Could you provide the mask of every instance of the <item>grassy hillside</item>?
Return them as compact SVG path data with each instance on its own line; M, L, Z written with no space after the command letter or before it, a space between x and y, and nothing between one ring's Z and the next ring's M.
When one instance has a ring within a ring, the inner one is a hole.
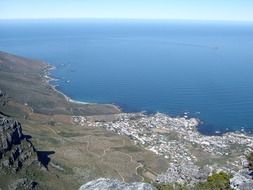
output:
M49 66L45 63L38 61L32 60L17 56L11 55L0 51L0 84L1 90L5 92L10 96L11 100L14 100L21 104L28 104L34 111L38 113L49 114L77 114L91 115L110 114L119 113L120 111L116 106L112 105L106 105L98 104L86 105L71 103L66 100L63 95L57 92L46 82L45 75Z
M77 189L86 182L102 177L114 178L128 182L146 180L153 181L157 173L164 172L168 167L167 160L137 146L127 138L115 134L100 128L89 127L88 124L81 125L74 125L71 121L71 116L75 114L89 116L96 119L113 119L115 113L120 113L119 109L112 105L80 105L67 102L63 96L52 89L45 81L43 77L45 68L47 65L41 62L27 59L0 52L0 90L5 93L4 102L0 103L0 111L18 120L22 125L24 133L31 136L31 141L39 151L43 151L50 152L48 166L48 170L33 167L24 169L16 174L5 176L0 176L2 182L4 177L4 185L5 187L15 179L28 176L40 184L40 189L58 189L65 190ZM95 117L93 115L101 115ZM0 188L2 187L0 182Z

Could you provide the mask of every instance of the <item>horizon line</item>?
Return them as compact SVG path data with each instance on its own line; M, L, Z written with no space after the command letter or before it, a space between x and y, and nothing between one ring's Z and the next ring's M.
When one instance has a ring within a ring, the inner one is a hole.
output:
M194 19L182 18L178 19L168 18L122 18L117 18L109 17L105 18L95 17L65 17L67 18L61 17L53 18L47 17L49 18L0 18L0 21L48 21L67 20L113 20L118 21L123 20L148 21L185 21L206 22L246 22L253 23L253 20L240 20L224 19L220 20L216 19Z

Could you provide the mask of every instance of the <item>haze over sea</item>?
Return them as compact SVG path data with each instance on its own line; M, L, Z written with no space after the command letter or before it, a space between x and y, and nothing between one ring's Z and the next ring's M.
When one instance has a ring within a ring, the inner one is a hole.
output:
M51 75L60 79L57 83L60 90L73 99L86 102L107 103L114 103L122 107L124 111L145 111L153 113L158 111L174 115L181 115L187 112L191 116L200 118L204 123L199 129L203 134L213 134L217 132L234 131L243 129L248 132L253 132L253 23L225 22L176 21L112 20L74 20L8 21L0 21L0 50L49 62L57 68Z

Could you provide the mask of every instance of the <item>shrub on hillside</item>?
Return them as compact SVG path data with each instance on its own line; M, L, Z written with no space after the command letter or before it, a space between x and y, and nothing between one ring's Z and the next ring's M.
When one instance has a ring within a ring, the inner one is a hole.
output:
M156 185L156 188L159 190L232 190L230 187L230 178L233 177L224 172L219 172L221 173L215 173L207 178L207 180L196 185L195 187L191 188L184 185L174 184L160 185L162 184Z
M197 190L231 190L230 185L230 178L233 177L224 172L219 172L221 173L215 173L212 175L208 177L207 181L199 183L194 189Z

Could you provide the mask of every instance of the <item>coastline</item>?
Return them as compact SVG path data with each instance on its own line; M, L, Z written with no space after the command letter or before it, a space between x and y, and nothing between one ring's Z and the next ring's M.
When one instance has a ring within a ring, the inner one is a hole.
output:
M50 82L59 80L50 76L50 71L56 67L44 62L39 62L39 65L34 72L35 77L29 77L20 72L20 76L24 76L25 80L29 79L33 84L28 84L24 89L23 93L15 93L22 95L22 99L28 93L35 104L31 104L27 101L21 103L31 106L39 105L42 109L51 104L54 110L56 105L71 110L68 115L68 122L70 122L81 127L73 127L66 126L67 130L70 134L79 134L80 131L91 133L86 127L93 129L98 128L103 128L110 132L114 132L116 136L121 135L125 137L129 137L135 145L140 146L147 151L152 152L166 160L171 165L162 167L168 171L160 171L156 174L156 178L161 182L177 181L181 176L185 179L192 181L192 183L199 182L192 173L177 173L177 171L182 171L183 168L202 172L202 165L208 166L208 171L219 170L235 173L243 167L246 161L246 157L249 152L253 151L253 138L246 134L233 132L223 134L220 136L209 136L201 134L196 128L201 121L196 120L196 118L190 118L178 115L170 117L168 114L159 113L153 114L140 113L136 112L130 113L113 113L113 118L109 115L108 108L104 113L108 113L105 117L101 114L96 115L97 109L92 106L81 106L80 102L74 105L70 102L69 97L60 91ZM87 115L76 111L81 107L85 107L93 110L93 114ZM15 90L17 85L21 86L26 84L21 80L13 80L15 84L13 88ZM61 131L64 126L60 125L55 136L58 140ZM28 72L31 67L31 62L27 62L27 66ZM54 117L56 112L52 111L50 117ZM107 138L107 135L101 135L102 138ZM42 127L44 132L44 125L37 124ZM37 85L41 88L37 92ZM49 113L47 108L44 113ZM71 139L79 138L70 136ZM46 98L49 101L41 101ZM112 141L117 144L120 141ZM25 68L21 64L21 69ZM70 161L75 163L75 159ZM98 135L95 131L94 136ZM46 141L43 137L42 142ZM8 79L6 76L2 79ZM99 106L103 104L94 104ZM67 146L64 143L62 147ZM86 151L83 155L87 155ZM72 116L70 121L69 116ZM42 136L40 131L39 136ZM28 91L27 86L30 87ZM73 149L71 145L70 150ZM143 156L149 159L149 157Z
M3 52L0 51L0 53L10 59L12 59L11 58L15 60L15 62L19 62L20 59L27 62L27 63L34 62L36 63L37 67L38 68L34 68L34 69L41 79L40 80L55 92L58 94L60 94L69 105L74 104L76 104L71 106L87 106L90 110L94 109L93 115L97 110L95 110L97 109L89 106L105 106L100 109L104 109L100 115L114 114L116 112L114 111L110 112L110 108L108 113L107 108L109 107L108 106L114 109L118 113L131 113L131 111L129 112L124 112L120 106L118 105L108 103L108 104L93 103L74 100L56 88L58 87L50 82L55 81L59 79L52 77L51 72L52 70L56 69L56 67L44 61L36 60L29 59L21 56L16 56L12 54ZM228 133L243 134L247 136L252 137L253 135L249 133L237 130L238 131L230 131L222 133L217 134L218 136L222 136ZM200 133L206 136L211 136L214 134L208 135L202 133L198 130ZM25 67L30 70L30 67L28 63ZM43 113L49 112L46 107L45 112L43 109ZM172 114L173 117L180 117L180 115L173 116ZM50 114L54 112L50 110ZM58 99L57 101L59 102L62 101ZM145 111L138 111L140 112L144 112L145 114ZM168 113L166 113L166 115L171 115ZM91 115L90 111L88 114ZM136 113L135 111L132 113ZM50 98L52 97L47 96ZM198 116L197 119L199 119ZM99 109L101 108L96 108Z
M61 91L57 89L57 86L59 85L54 85L50 83L53 81L58 81L58 79L57 79L52 76L50 71L55 70L56 68L56 67L46 62L42 62L46 65L44 69L44 73L43 77L48 85L57 93L61 94L65 99L67 102L75 104L86 105L98 105L98 103L94 103L86 102L75 100L71 98L65 94ZM122 110L118 105L112 104L103 104L106 105L110 105L112 106L120 112L122 112Z
M53 81L57 81L60 79L57 79L52 76L50 71L54 70L57 68L55 66L50 64L51 63L43 62L46 65L44 69L44 76L43 76L47 84L57 93L63 96L65 100L69 103L77 104L82 105L99 105L98 103L94 103L86 102L75 100L65 94L61 91L57 89L57 86L59 85L54 85L50 83ZM202 120L199 118L197 118L193 117L198 121L198 125L196 127L197 132L203 136L225 136L228 134L239 134L243 135L246 137L253 137L253 134L240 130L233 131L217 132L216 131L210 134L207 134L200 131L199 128L204 124ZM119 110L120 113L125 113L120 106L113 104L106 104L106 103L103 105L110 105L114 107L115 109ZM179 118L184 117L186 116L177 115L172 117ZM145 114L148 115L153 115L159 113L158 111L157 113ZM167 113L162 113L165 114L171 117L171 115ZM146 111L139 111L142 113L146 113ZM131 113L140 113L138 112L128 112Z
M46 67L44 69L44 76L43 76L47 84L56 92L60 94L64 97L67 102L75 103L77 104L90 105L94 105L95 103L84 102L80 101L74 100L59 90L57 88L58 85L54 85L50 83L53 81L57 81L59 80L53 77L52 76L50 71L55 70L56 68L56 67L48 63L44 62L45 65L46 63Z

